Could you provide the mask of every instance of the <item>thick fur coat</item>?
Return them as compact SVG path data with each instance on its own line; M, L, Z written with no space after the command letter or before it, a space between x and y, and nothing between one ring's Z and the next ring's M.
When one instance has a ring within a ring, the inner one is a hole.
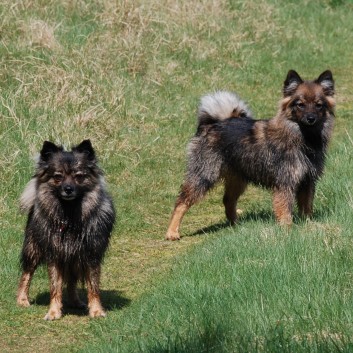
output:
M115 219L115 212L112 200L106 191L102 173L97 164L95 153L89 140L85 140L70 151L66 151L61 147L49 142L44 142L36 168L36 173L27 186L21 198L21 208L28 213L28 219L25 231L25 237L21 257L21 263L23 271L20 282L17 299L18 305L29 306L28 292L31 279L36 268L41 264L48 265L51 288L50 292L51 302L49 311L45 318L49 320L61 317L62 297L61 288L63 283L67 283L69 298L74 306L84 306L77 296L76 285L79 280L86 281L88 289L88 304L91 317L105 315L99 299L99 289L100 267L108 245Z
M258 185L272 189L274 193L273 206L276 218L282 224L291 224L294 203L297 199L300 214L307 216L311 216L316 182L323 172L326 153L333 126L334 116L334 82L330 71L323 72L315 81L305 81L292 69L288 74L283 87L283 96L277 115L269 120L254 120L250 113L236 95L232 95L228 92L220 92L202 97L198 117L199 122L196 134L191 140L188 147L188 159L186 176L171 219L166 238L170 240L180 239L179 227L184 214L194 203L198 201L220 180L224 180L225 191L223 200L227 218L233 224L236 220L236 203L249 182Z

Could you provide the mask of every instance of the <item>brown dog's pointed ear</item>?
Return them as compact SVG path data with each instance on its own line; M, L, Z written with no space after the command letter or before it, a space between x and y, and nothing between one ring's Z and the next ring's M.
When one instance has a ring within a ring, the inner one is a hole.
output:
M288 96L292 95L297 88L303 81L297 72L293 70L289 70L289 71L286 78L284 82L283 93L285 97Z
M95 152L89 139L85 140L83 140L80 144L73 148L72 151L76 151L80 153L83 153L87 155L88 160L92 161L95 160Z
M49 141L44 141L42 148L40 152L40 158L44 161L48 161L52 154L57 152L62 151L62 147L59 147L57 146L53 143Z
M334 82L333 78L332 73L330 70L326 70L320 75L316 81L316 83L320 84L323 88L325 94L329 96L333 96L334 94Z

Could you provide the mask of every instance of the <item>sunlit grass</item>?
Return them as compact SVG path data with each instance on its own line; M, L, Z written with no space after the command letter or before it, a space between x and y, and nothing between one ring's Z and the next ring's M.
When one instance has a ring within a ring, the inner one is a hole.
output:
M3 351L43 352L87 350L87 345L102 351L198 352L207 351L235 351L258 344L259 349L271 351L271 344L318 344L317 352L334 342L344 347L351 333L350 319L351 313L351 218L353 203L351 172L353 140L351 112L353 27L352 4L348 1L299 2L255 1L102 1L5 1L0 3L0 229L0 279L2 291L0 298L0 346ZM274 223L270 193L251 187L239 202L243 213L238 226L227 228L221 202L222 188L218 187L201 203L192 208L185 217L182 229L183 241L172 243L163 240L172 208L184 174L186 145L195 128L195 115L200 95L218 89L235 90L248 102L257 118L268 118L275 114L285 76L289 69L295 69L305 78L312 79L326 69L333 71L337 89L337 119L325 175L318 187L313 220L305 224L297 218L292 231L287 234ZM108 319L92 321L76 312L68 312L59 322L47 323L42 320L48 304L48 279L44 267L36 272L30 293L35 305L27 309L16 308L15 299L25 216L18 212L18 198L33 172L33 159L46 139L69 146L90 138L96 150L118 212L118 220L103 268L102 287L103 304L108 308Z

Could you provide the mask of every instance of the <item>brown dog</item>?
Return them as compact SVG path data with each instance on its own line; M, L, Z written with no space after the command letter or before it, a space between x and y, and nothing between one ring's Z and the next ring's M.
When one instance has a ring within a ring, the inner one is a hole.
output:
M209 95L202 98L198 114L199 120L198 130L188 145L188 156L187 173L174 209L166 236L168 240L180 239L179 229L182 218L189 208L203 197L220 179L224 180L225 189L223 201L227 218L233 224L236 220L236 204L239 197L245 190L248 182L272 189L274 193L273 200L274 213L280 224L291 225L294 204L296 199L301 216L311 216L316 182L323 172L326 152L333 126L334 116L334 84L332 73L328 70L322 73L315 81L303 81L295 71L290 70L284 83L282 100L277 115L269 120L254 120L243 102L238 97L227 92L218 92L214 95Z

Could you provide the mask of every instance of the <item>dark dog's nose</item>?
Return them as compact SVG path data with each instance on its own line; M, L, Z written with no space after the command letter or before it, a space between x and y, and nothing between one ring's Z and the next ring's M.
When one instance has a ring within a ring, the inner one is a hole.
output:
M74 190L72 186L68 185L64 186L64 192L68 195L72 194Z
M307 115L305 119L307 124L310 125L311 125L315 124L316 120L316 117L313 115Z

